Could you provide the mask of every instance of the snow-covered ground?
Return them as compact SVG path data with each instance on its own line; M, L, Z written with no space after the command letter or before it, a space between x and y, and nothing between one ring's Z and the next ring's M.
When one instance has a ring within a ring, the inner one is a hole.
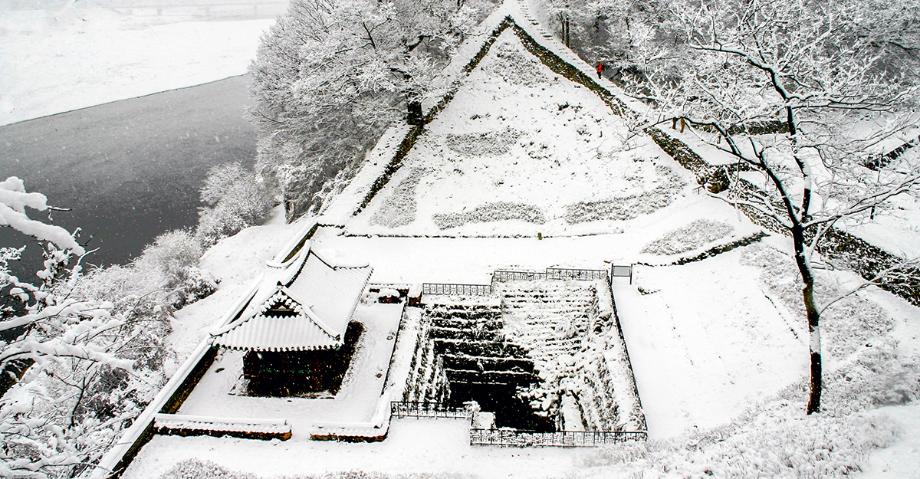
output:
M791 317L767 296L758 282L756 269L741 264L741 252L736 251L708 260L683 266L654 268L640 267L632 287L618 280L614 293L648 425L650 438L659 439L679 435L692 428L708 428L727 423L767 393L772 393L804 376L807 372L807 345L797 317Z
M484 448L470 446L468 436L469 422L463 419L445 419L431 420L403 419L394 421L387 440L379 443L253 441L227 438L155 436L122 477L126 479L143 479L156 478L184 460L196 459L213 461L230 470L273 476L352 471L374 471L392 474L431 473L445 472L465 477L474 477L486 472L482 477L527 478L562 477L572 471L583 451L559 449Z
M891 479L916 477L920 476L917 468L920 461L920 436L916 433L920 428L920 404L913 403L909 405L884 407L872 412L873 415L890 417L897 425L900 431L900 438L888 448L880 449L871 454L863 471L855 477L870 479Z
M528 62L516 62L530 73L506 72L497 53L520 54L514 38L504 37L474 74L479 83L467 83L368 208L350 220L349 216L391 156L403 127L396 126L369 156L366 166L327 211L323 222L347 226L319 228L310 245L347 263L368 263L374 267L372 282L414 283L427 282L487 283L492 270L509 267L540 269L550 266L598 268L608 264L650 263L662 266L638 266L633 284L617 278L614 295L652 442L595 451L469 447L468 421L395 419L384 442L369 444L317 442L295 438L287 442L156 436L137 456L124 478L157 477L187 460L210 460L229 470L270 476L356 470L394 474L443 472L484 477L531 477L692 476L711 475L710 464L757 478L758 461L769 462L770 470L794 475L793 465L819 464L810 470L855 472L864 464L865 477L912 477L917 469L916 405L898 406L872 412L885 417L803 415L804 393L798 389L807 374L806 332L788 240L777 236L680 267L666 264L761 231L730 205L693 191L691 176L664 155L637 142L632 149L605 149L599 132L617 131L616 119L580 89ZM850 403L905 400L914 371L892 373L884 360L854 367L859 358L876 352L883 358L898 339L897 353L910 361L920 348L917 308L883 291L868 289L837 304L824 315L828 410L851 408ZM641 197L662 180L649 165L666 167L683 182L667 200L630 217L570 224L560 206L590 200L609 201L605 212L618 211L612 198ZM272 229L264 227L218 245L224 262L232 262L234 252L277 244L303 225ZM243 276L255 277L262 268L246 259L225 273L239 287L226 283L187 318L203 323L209 309L231 304L232 288L245 289ZM819 299L825 301L853 287L859 280L848 271L820 271ZM605 171L575 154L582 136L589 152L616 152ZM229 407L216 396L194 399L185 406L197 413ZM528 134L541 142L537 129L546 124L548 157L530 156ZM515 95L523 106L512 110L501 98ZM881 391L848 391L847 384L869 385ZM605 179L593 183L577 176L585 170ZM397 364L406 364L410 350L397 348ZM907 432L895 438L890 425L899 423ZM530 90L526 80L534 78L547 84ZM536 231L559 233L541 240L532 237ZM453 238L397 237L435 233ZM502 74L522 84L511 90ZM565 116L578 105L583 115ZM250 416L264 417L264 406ZM896 376L889 388L885 374ZM560 99L568 99L568 107L559 108ZM203 328L190 328L199 339ZM367 418L368 408L353 417ZM529 237L502 238L505 233Z
M244 73L255 54L260 36L275 20L269 19L202 21L174 18L167 24L162 18L128 16L84 2L67 2L66 6L44 10L16 10L0 6L0 125L161 91L204 83Z

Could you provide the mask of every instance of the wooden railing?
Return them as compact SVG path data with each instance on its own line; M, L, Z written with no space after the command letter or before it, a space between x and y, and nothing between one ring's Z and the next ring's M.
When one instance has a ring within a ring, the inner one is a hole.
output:
M515 281L554 280L571 280L580 281L609 280L611 277L607 270L567 268L547 268L543 271L509 270L495 270L491 277L491 284L435 283L422 283L422 295L451 295L474 296L487 296L493 293L495 283ZM614 266L610 272L615 276L623 276L631 278L632 266Z
M546 447L594 447L636 441L647 441L647 431L565 431L543 432L508 429L492 429L470 428L469 433L470 445L479 446ZM437 402L409 401L392 401L390 405L390 418L425 418L472 419L473 411L466 407L456 408Z

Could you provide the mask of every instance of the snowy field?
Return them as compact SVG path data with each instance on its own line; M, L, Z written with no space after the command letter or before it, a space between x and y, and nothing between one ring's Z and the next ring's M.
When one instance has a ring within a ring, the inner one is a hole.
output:
M564 235L607 232L626 221L657 211L684 195L689 180L676 171L677 165L646 136L632 136L624 124L597 95L580 85L554 74L529 53L510 30L503 32L484 59L468 77L450 103L427 128L397 172L364 213L348 226L348 232L408 235L488 236L493 235Z
M245 73L249 63L254 57L260 36L275 20L269 19L201 21L172 17L168 21L158 17L128 16L84 2L69 3L49 10L15 10L0 5L0 98L0 125L176 88L191 86Z
M725 424L767 393L774 392L807 374L807 344L798 320L775 305L757 281L757 270L741 264L741 253L733 252L712 259L683 266L638 269L636 287L619 283L614 291L625 337L631 353L638 387L647 419L650 437L656 439L676 436L691 428L708 428Z

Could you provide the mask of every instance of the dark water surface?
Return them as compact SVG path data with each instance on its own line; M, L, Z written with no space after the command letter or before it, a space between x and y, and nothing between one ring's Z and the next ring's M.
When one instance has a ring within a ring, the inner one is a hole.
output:
M100 248L87 262L95 264L127 263L159 234L169 230L194 226L197 221L198 191L209 168L225 162L239 161L251 166L255 153L256 131L244 116L252 102L247 91L249 78L245 75L196 86L97 106L0 127L0 180L12 175L23 178L27 190L45 193L51 205L70 208L71 212L55 212L53 222L70 230L82 227L81 239L90 248ZM27 261L15 269L20 273L38 266L38 249L30 239L7 228L0 227L0 247L27 244ZM31 210L30 217L38 219L42 214Z

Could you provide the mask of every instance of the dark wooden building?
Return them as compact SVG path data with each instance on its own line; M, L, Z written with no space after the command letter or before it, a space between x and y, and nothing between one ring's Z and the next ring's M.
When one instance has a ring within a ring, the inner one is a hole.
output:
M326 393L333 395L337 393L363 329L352 317L366 286L372 271L370 267L349 267L332 265L310 250L302 261L293 265L289 277L277 283L275 290L265 299L246 309L240 318L213 334L215 344L223 348L245 351L243 370L250 394L264 396L300 396Z

